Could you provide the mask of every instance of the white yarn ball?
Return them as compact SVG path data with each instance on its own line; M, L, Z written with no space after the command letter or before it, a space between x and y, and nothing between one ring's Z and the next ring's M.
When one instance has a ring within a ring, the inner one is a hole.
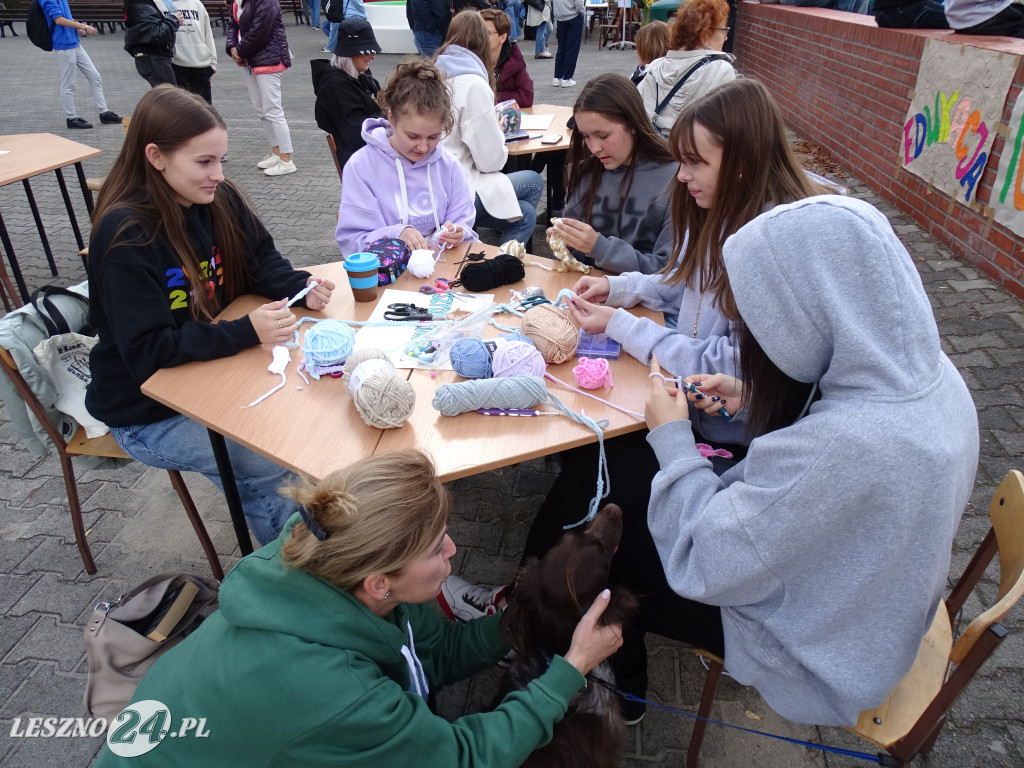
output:
M407 268L414 276L421 279L430 277L434 273L435 264L433 252L429 249L417 249L412 252Z

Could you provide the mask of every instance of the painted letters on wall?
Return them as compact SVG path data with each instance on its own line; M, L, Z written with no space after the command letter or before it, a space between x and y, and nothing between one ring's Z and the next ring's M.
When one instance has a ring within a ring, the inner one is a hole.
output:
M900 149L901 162L904 167L937 189L960 200L974 203L978 184L991 151L996 126L1001 119L1008 90L1017 66L1018 56L929 39L925 44L913 99L903 127Z

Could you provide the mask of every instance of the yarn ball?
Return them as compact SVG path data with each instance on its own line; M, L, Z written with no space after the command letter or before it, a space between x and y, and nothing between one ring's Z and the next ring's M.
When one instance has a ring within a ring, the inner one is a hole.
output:
M532 346L533 342L519 330L515 330L506 334L504 334L499 338L503 341L509 342L518 341L527 343Z
M602 358L593 358L581 357L573 370L577 383L581 388L590 390L613 386L612 374L607 360Z
M486 346L481 340L474 338L460 338L452 345L449 356L454 372L460 376L470 379L486 379L492 377L492 366L490 353Z
M523 263L512 255L500 253L497 257L467 264L463 267L460 278L463 287L469 292L480 292L520 281L525 277L525 269Z
M342 321L334 319L325 319L314 324L305 334L303 342L303 355L309 368L321 368L343 364L352 353L354 345L354 333L350 327Z
M363 348L353 352L346 362L343 369L343 374L347 380L351 380L352 373L359 364L367 360L376 359L391 362L389 355L381 350L373 348Z
M412 251L407 267L408 271L418 278L426 278L432 276L435 266L433 251L429 249L417 249Z
M573 356L577 347L579 326L571 315L558 309L551 304L542 304L528 310L523 316L522 331L534 344L540 352L546 362L553 364L562 363Z
M546 364L541 354L532 343L520 341L501 341L494 352L492 364L494 377L508 377L520 375L526 375L543 377L546 370Z
M506 253L514 256L521 261L527 256L525 245L521 242L516 240L510 240L500 245L499 248L500 253Z
M547 400L547 392L543 378L532 376L516 376L516 377L482 380L474 380L441 385L436 391L432 403L433 407L444 415L453 416L482 408L527 409Z

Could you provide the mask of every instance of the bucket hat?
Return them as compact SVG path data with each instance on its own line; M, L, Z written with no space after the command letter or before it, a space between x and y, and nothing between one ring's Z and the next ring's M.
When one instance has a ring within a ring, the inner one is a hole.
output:
M334 52L337 56L350 57L373 53L381 53L382 50L375 38L372 27L367 20L360 17L349 17L340 22L338 29L338 37Z

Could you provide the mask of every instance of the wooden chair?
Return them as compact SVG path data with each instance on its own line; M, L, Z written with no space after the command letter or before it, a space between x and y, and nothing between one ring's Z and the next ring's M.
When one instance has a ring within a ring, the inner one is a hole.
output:
M103 184L106 180L106 176L102 177L86 178L86 185L89 190L98 193L102 188ZM123 132L127 133L131 118L130 116L122 117Z
M857 725L848 730L886 750L896 760L885 765L907 765L920 753L929 753L940 732L949 709L983 664L1008 634L1000 622L1024 594L1024 474L1012 469L999 486L990 505L991 528L946 600L940 603L931 626L921 643L913 666L878 708L861 712ZM954 632L959 626L958 614L998 550L1000 577L996 603L973 620L954 644ZM708 718L723 668L723 661L704 650L696 649L710 663L697 715ZM697 768L706 722L696 720L687 753L687 768Z
M327 143L329 147L331 157L339 177L340 182L342 178L342 168L338 160L336 143L331 133L326 134Z
M76 542L86 571L92 575L97 571L86 537L72 459L73 455L86 455L116 458L127 458L109 433L97 438L90 439L86 437L84 429L80 428L72 438L66 442L59 431L49 420L41 403L22 376L13 358L7 350L0 346L0 367L11 380L15 388L44 429L57 450L63 474ZM216 551L180 473L175 470L168 470L171 484L182 503L202 546L215 578L222 580L224 576Z

